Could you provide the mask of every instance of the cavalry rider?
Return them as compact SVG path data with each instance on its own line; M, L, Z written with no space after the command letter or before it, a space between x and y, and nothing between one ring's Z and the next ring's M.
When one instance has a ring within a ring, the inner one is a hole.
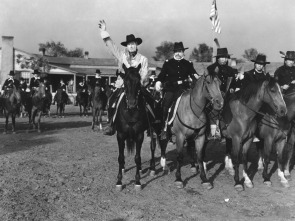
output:
M29 87L31 92L31 96L32 95L34 94L37 89L38 91L39 85L41 81L40 75L41 73L36 69L35 71L34 69L33 76L32 78L31 78Z
M43 81L45 88L45 93L48 98L49 101L48 101L51 105L52 99L52 95L50 89L50 82L49 82L47 77L45 77L44 76Z
M80 81L77 87L77 91L76 104L75 103L76 107L78 105L78 101L81 97L81 93L86 93L88 98L88 86L86 82L86 78L84 75L83 78L81 82Z
M141 79L141 84L145 87L148 83L148 59L144 56L138 53L138 47L142 42L142 38L137 38L132 34L126 36L126 41L122 42L121 45L127 48L121 49L117 47L117 46L110 37L110 34L106 30L106 24L103 20L99 22L99 27L101 32L101 36L103 40L112 54L119 62L119 69L120 73L124 73L122 65L124 64L127 68L132 67L136 67L141 63L141 68L139 72ZM112 95L109 100L109 115L110 121L104 133L106 135L112 135L115 133L115 129L113 120L113 116L115 113L115 109L118 105L116 104L120 96L123 91L122 89L123 85L123 80L120 76L116 82L116 87L118 88Z
M8 75L10 76L5 80L5 81L2 87L1 95L2 94L4 93L5 97L7 95L9 94L7 94L8 90L13 88L13 84L16 88L17 89L19 89L20 84L18 80L16 79L14 79L15 74L14 71L10 71Z
M287 51L283 58L284 58L284 65L280 67L275 71L274 75L284 92L291 86L291 89L293 89L295 85L295 69L294 65L295 55L295 51Z
M22 76L20 79L20 89L22 92L26 92L27 87L27 83L26 83L24 78Z
M169 109L174 101L176 101L179 96L186 90L190 87L190 79L195 80L199 78L199 76L193 66L192 62L185 59L184 51L189 48L184 48L183 43L181 42L175 42L173 52L174 50L174 55L172 59L166 60L162 67L161 72L158 76L155 86L156 91L161 91L163 85L164 95L162 106L163 114L162 123L162 127L161 140L167 139L167 132L165 131L168 114Z
M62 94L65 94L68 99L68 96L66 92L66 84L65 84L63 79L60 79L60 82L58 86L58 89L62 90ZM55 104L57 96L57 92L54 97L53 106Z
M208 72L212 75L215 71L217 67L218 69L217 75L221 82L220 89L220 90L224 97L227 95L227 92L233 92L233 83L232 85L236 72L237 74L237 70L228 65L228 59L230 58L230 54L228 52L227 48L217 48L216 61L212 64L207 67ZM209 114L210 124L211 133L209 139L212 138L220 138L220 130L218 129L219 125L219 111L213 109Z

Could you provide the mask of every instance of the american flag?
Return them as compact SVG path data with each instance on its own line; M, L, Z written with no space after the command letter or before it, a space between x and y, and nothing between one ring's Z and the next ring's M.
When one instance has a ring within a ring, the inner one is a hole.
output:
M216 0L213 0L210 13L210 17L209 17L212 23L212 30L213 28L215 32L220 33L221 31L220 21L218 15L216 3Z

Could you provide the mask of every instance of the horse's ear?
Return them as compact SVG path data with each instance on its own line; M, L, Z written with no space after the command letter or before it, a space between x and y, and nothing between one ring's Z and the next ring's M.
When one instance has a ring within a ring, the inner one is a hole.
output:
M141 63L136 67L138 68L136 68L138 72L140 71L141 67Z
M126 73L128 68L127 68L125 64L123 63L122 67L123 67L124 72Z

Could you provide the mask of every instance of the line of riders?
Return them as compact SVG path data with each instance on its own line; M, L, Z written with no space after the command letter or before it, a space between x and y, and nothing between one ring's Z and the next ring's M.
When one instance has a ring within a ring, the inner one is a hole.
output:
M137 38L132 34L126 36L126 40L120 44L125 48L119 48L112 39L106 29L106 22L102 19L99 23L99 28L101 33L101 37L112 55L118 60L119 66L119 73L115 86L114 93L109 97L108 114L110 121L104 132L105 135L114 135L116 131L114 122L116 118L116 108L118 108L119 97L123 92L124 85L123 81L124 75L123 65L125 65L127 68L141 66L139 73L141 77L141 82L142 86L141 91L148 101L151 97L156 100L161 97L162 119L157 119L161 124L162 131L161 134L161 140L167 139L167 124L169 109L172 105L183 92L191 88L194 83L201 77L195 70L191 61L186 60L184 52L189 48L184 47L182 42L175 42L173 50L173 58L165 61L158 77L153 76L149 77L148 66L148 59L138 52L138 47L142 42L142 38ZM221 83L220 90L226 103L231 95L236 93L245 88L252 82L263 80L270 76L265 71L265 66L270 63L266 60L266 55L262 54L258 54L256 59L251 60L254 64L254 68L246 72L240 71L229 65L230 54L228 52L227 48L218 48L217 51L215 62L207 67L208 72L211 74L218 70L217 75ZM295 51L289 51L283 53L284 65L278 68L274 74L275 78L280 86L283 93L295 87L295 69L294 65L295 57ZM208 139L220 139L221 137L219 126L221 120L220 112L209 106L205 109L210 122L210 131L208 135ZM154 95L156 91L159 95L157 98Z

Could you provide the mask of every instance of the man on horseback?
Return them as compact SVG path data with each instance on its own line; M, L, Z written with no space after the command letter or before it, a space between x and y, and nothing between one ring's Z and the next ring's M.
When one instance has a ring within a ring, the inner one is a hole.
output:
M175 42L173 52L174 50L174 56L171 60L166 60L158 77L155 87L156 91L161 91L163 84L164 96L162 106L163 111L161 141L167 138L166 126L166 122L168 115L169 109L174 101L176 101L179 96L186 90L190 87L189 83L190 79L188 78L195 80L199 78L199 76L193 66L193 62L184 59L184 51L189 48L184 48L183 43L181 42Z
M88 87L86 83L86 78L84 75L83 78L81 82L79 82L77 89L76 105L76 106L78 105L78 101L82 100L81 99L81 93L86 94L87 94L87 102L88 100Z
M62 90L62 94L67 97L67 101L68 100L68 96L66 92L66 86L63 79L61 79L59 84L58 89ZM53 106L55 104L56 100L57 92L54 97Z
M27 87L27 83L25 82L24 78L21 77L20 80L20 89L22 92L26 92Z
M4 97L7 97L9 95L8 92L9 90L13 89L13 85L14 87L15 85L16 89L19 89L20 85L20 82L16 79L14 79L15 74L14 71L10 71L9 76L9 78L5 80L5 81L2 87L2 95L4 92Z
M33 76L32 78L31 78L29 87L31 92L32 97L33 95L34 94L37 89L38 91L39 85L41 81L40 75L41 73L36 69L35 71L34 69Z
M118 46L114 43L109 34L106 30L106 24L104 20L103 20L98 24L101 32L101 36L106 45L113 55L119 62L119 70L121 74L125 73L122 67L123 63L127 68L132 67L136 67L141 63L141 68L139 72L141 79L141 84L145 87L148 83L148 59L144 56L138 53L138 47L142 42L142 38L137 38L132 34L126 36L126 41L121 43L122 46L127 47L123 49L123 50L117 47ZM123 92L123 78L118 77L116 83L117 88L109 99L109 107L108 114L110 120L109 124L106 129L104 135L113 135L115 132L113 117L118 106L117 102L120 96Z
M230 58L230 54L228 52L227 48L217 48L217 52L216 59L215 63L212 64L207 67L208 73L212 74L218 69L217 75L221 82L220 89L220 90L224 97L226 96L228 92L232 92L233 90L233 86L232 82L234 78L237 71L228 65L228 59ZM210 139L220 138L220 130L218 130L219 124L219 111L217 111L213 109L209 114L210 122L211 135Z
M284 65L280 67L275 71L274 75L277 80L283 91L284 92L290 88L294 88L295 84L295 69L294 65L295 55L295 51L287 51L283 58L284 58Z

